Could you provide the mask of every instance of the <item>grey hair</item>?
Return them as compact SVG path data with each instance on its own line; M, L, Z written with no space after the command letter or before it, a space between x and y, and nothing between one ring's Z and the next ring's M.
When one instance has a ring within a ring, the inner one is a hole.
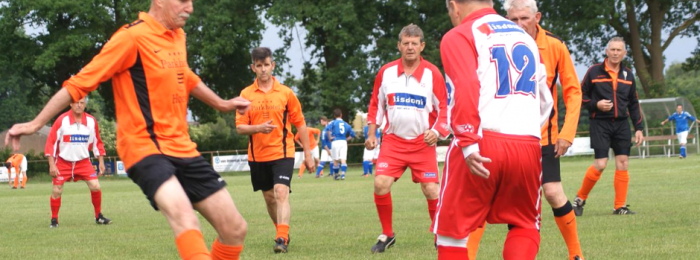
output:
M420 37L420 42L424 42L424 35L422 29L418 26L412 23L402 28L399 35L399 42L401 41L403 36L416 37Z
M525 8L529 8L532 13L535 14L539 11L538 10L537 4L535 0L506 0L503 6L505 11L507 12L513 9L517 10L521 10Z
M446 0L446 6L449 10L449 3L452 1L456 2L456 3L473 2L478 2L489 3L493 5L493 0L450 0Z
M606 49L610 49L609 48L610 43L615 42L622 42L625 49L626 51L626 44L623 38L618 36L611 38L608 42L606 48Z

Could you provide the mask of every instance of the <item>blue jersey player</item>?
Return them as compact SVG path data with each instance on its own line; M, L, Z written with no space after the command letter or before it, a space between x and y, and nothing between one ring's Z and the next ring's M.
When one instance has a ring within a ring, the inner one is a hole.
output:
M364 177L371 176L373 172L373 161L377 158L379 151L379 146L378 146L371 150L370 150L366 148L364 149L363 158L363 173L362 177ZM365 126L363 130L364 135L366 140L368 136L368 126ZM376 137L378 141L379 142L381 135L381 131L376 130L378 131L375 131Z
M700 121L694 117L689 113L683 110L683 105L679 104L676 109L676 113L674 113L665 120L661 122L661 125L665 125L668 121L674 121L676 128L676 134L679 142L681 146L680 151L680 158L682 159L686 157L686 148L687 138L690 127L688 121L696 122L700 122Z
M327 176L333 176L333 162L331 156L331 142L328 135L328 119L324 116L320 116L320 120L322 128L320 139L320 147L321 153L319 166L317 167L317 171L316 176L317 178L323 175L323 169L327 161L330 163L329 172L330 172Z
M335 164L334 165L333 170L335 174L335 180L339 179L344 180L347 169L347 141L355 137L355 133L350 125L342 119L342 111L339 109L335 109L333 113L335 118L327 127L328 132L327 134L332 143L331 148L332 158ZM339 172L341 176L337 176Z

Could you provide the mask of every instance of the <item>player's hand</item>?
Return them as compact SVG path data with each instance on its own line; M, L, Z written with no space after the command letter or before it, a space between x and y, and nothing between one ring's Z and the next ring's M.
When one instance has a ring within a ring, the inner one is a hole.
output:
M103 164L105 163L99 163L99 167L98 165L99 171L99 177L103 176L106 169L105 165Z
M259 133L268 134L274 130L277 126L272 124L272 120L270 120L262 124L257 125L257 132Z
M662 121L661 124L662 126L665 125L666 121Z
M57 178L58 172L57 167L54 165L50 165L49 173L51 177L55 178L56 176Z
M641 130L637 130L635 133L635 140L636 146L639 146L644 140L644 136L642 131Z
M239 96L240 97L236 97L230 100L233 104L233 105L239 114L243 115L248 109L251 103L251 102Z
M490 171L484 167L483 163L491 163L492 161L491 159L481 156L479 152L474 152L468 156L465 160L471 172L471 173L483 178L488 179L490 175Z
M32 121L24 123L14 124L8 131L5 138L5 147L11 146L13 152L18 152L20 148L20 137L23 135L29 135L35 133L41 126L36 126Z
M371 150L373 150L377 145L377 140L376 136L371 136L366 139L365 144L366 149Z
M601 112L606 112L610 111L613 107L613 102L609 100L604 99L597 102L597 106L598 110L603 111Z
M572 143L566 140L560 138L556 141L554 149L555 153L556 153L555 158L558 158L563 155L568 151L568 149L572 144Z
M310 172L314 172L316 169L316 165L313 157L309 152L305 153L305 158L304 162L306 167Z
M437 136L432 130L429 129L424 132L424 142L430 146L432 146L436 144L438 139Z

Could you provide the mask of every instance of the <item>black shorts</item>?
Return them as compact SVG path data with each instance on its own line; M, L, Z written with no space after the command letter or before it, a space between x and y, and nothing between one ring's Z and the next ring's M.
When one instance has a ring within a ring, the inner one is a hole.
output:
M596 159L608 158L608 152L611 147L616 155L629 155L632 142L631 141L631 132L629 123L627 119L621 119L613 121L608 119L604 120L598 120L594 119L590 121L590 131L591 147L594 151Z
M555 158L556 154L554 151L555 145L548 145L541 148L542 152L542 184L553 182L561 182L560 169L560 158Z
M252 187L254 191L262 190L263 191L267 191L273 189L275 184L282 184L291 188L291 181L294 169L294 158L285 158L266 162L255 162L249 161L248 163L250 167Z
M130 179L139 186L150 202L154 209L158 210L154 197L156 192L162 184L174 175L177 179L188 197L191 203L198 203L226 186L226 182L223 179L203 157L183 158L172 157L160 154L146 156L140 161L128 169L127 173Z

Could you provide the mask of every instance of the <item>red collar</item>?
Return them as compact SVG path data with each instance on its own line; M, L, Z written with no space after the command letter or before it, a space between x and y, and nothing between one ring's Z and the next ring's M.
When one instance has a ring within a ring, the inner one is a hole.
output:
M416 78L418 82L421 82L421 79L426 66L426 62L424 62L422 57L421 55L418 67L416 69L412 75L412 76ZM404 74L404 69L402 61L404 59L400 58L398 61L398 65L397 76L402 76L400 75Z
M74 124L76 121L74 116L72 112L73 111L68 111L69 122L70 124ZM87 126L86 120L87 116L85 112L83 112L82 115L81 120L81 124L82 124Z

